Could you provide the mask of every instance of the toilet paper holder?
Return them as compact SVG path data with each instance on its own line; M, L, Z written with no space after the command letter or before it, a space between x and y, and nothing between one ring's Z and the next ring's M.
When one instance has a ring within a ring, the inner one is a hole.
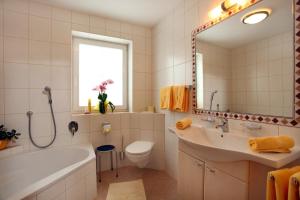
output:
M105 134L109 134L111 131L111 124L108 122L103 122L101 126L102 128L102 133Z

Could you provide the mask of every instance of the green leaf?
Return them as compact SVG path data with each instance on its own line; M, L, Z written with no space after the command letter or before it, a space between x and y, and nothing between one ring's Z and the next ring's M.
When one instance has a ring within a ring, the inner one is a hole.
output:
M107 98L107 94L105 93L103 93L103 97L102 101L105 102Z
M101 93L99 91L98 99L102 101L103 97Z

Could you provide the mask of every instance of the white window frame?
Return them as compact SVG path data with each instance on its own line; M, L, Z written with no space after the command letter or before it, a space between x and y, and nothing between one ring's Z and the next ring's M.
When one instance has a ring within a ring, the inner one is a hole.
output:
M81 112L86 110L88 108L85 106L79 106L79 45L81 44L85 44L97 46L113 48L120 49L123 51L123 105L121 106L116 106L116 111L128 111L128 60L129 56L128 45L123 43L110 42L108 41L94 39L88 38L83 37L73 36L73 81L72 87L73 92L72 99L72 104L73 112Z

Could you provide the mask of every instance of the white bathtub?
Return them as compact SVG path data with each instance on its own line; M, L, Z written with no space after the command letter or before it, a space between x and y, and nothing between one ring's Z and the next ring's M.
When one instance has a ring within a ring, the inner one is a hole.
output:
M87 199L94 199L97 194L96 177L96 169L95 154L92 145L83 145L81 146L71 146L31 152L5 158L0 160L0 200L40 199L42 200L51 199L78 199L82 200Z

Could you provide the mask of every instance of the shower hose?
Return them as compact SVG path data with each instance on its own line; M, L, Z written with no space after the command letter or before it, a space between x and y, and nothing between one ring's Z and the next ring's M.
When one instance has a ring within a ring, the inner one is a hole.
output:
M57 133L56 132L56 125L55 118L52 105L52 100L49 100L49 102L52 118L53 123L54 127L54 136L49 144L45 145L39 145L33 140L31 132L31 118L33 114L33 112L32 111L28 111L27 113L29 125L28 127L29 131L29 136L30 140L35 147L40 148L46 148L52 145L54 142L56 138Z

